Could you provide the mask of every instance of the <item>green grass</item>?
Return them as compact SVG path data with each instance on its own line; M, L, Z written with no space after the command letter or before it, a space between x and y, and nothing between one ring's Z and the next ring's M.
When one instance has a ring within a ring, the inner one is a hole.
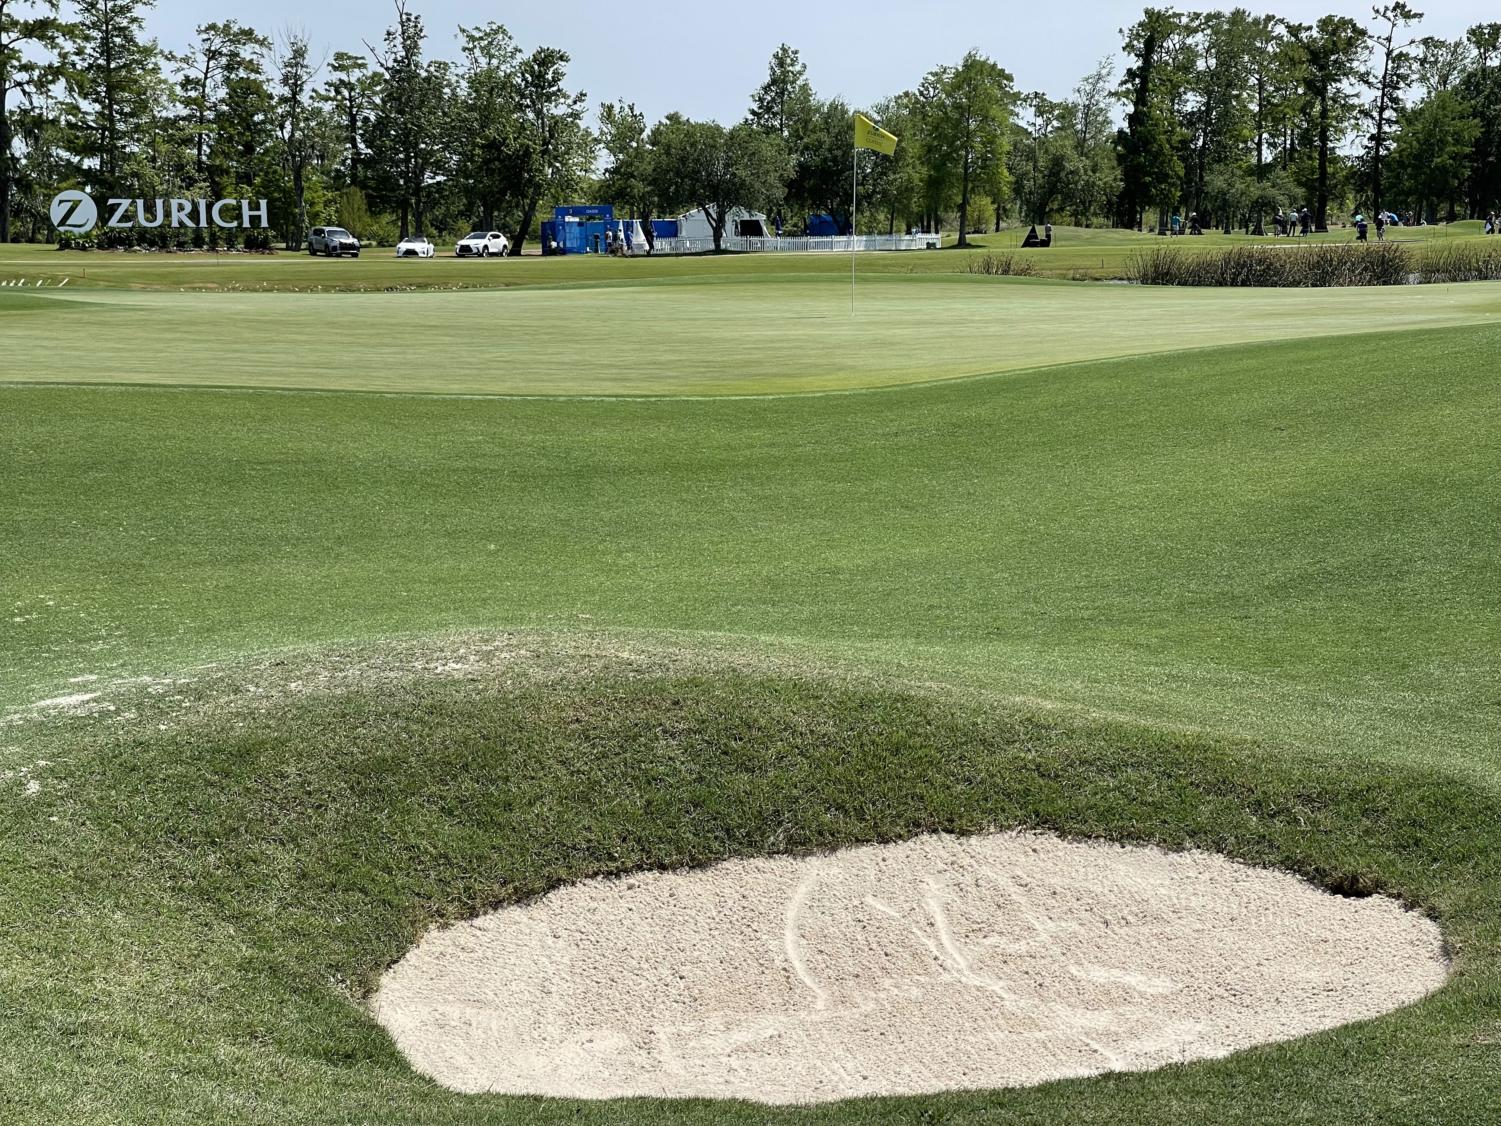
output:
M755 398L483 399L21 383L0 386L0 776L0 1029L0 1121L919 1123L1486 1122L1501 1076L1501 807L1496 450L1496 286L1423 289L1377 311L1369 292L1275 308L1205 306L1174 290L1149 314L1132 289L951 278L875 282L859 348L807 309L840 293L837 281L772 277L487 294L328 295L0 294L7 378L225 383L250 381L253 330L294 335L333 316L361 325L359 351L321 364L267 351L265 376L325 387L397 387L376 337L417 325L435 341L474 303L509 345L494 356L473 340L402 371L402 390L710 392L911 383L988 369L1009 375L857 394ZM423 928L590 874L1008 825L1216 849L1354 892L1389 891L1436 915L1457 955L1454 983L1427 1002L1378 1021L1209 1063L1023 1091L859 1102L805 1111L649 1101L625 1106L452 1096L413 1075L356 1002ZM493 312L520 300L573 317L679 310L655 367L627 352L550 354L548 338ZM69 718L30 703L95 690L115 709ZM168 331L172 322L226 325L215 351ZM723 351L707 345L735 301L751 308Z
M411 678L413 668L472 654L485 638L424 651L298 655L172 689L179 697L117 696L138 713L134 724L64 721L33 737L33 749L55 757L10 835L13 891L49 905L9 942L8 1007L0 1069L13 1121L43 1121L65 1107L72 1120L491 1123L826 1123L1479 1121L1493 1099L1498 1049L1488 1040L1501 996L1501 939L1491 905L1501 889L1501 799L1421 772L1370 764L1357 771L1288 761L1272 747L1106 721L1076 721L991 700L840 678L747 658L656 652L643 642L565 646L525 637L505 639L531 656L503 659L505 691L459 678ZM583 876L1011 824L1209 849L1289 868L1351 893L1398 893L1441 914L1457 964L1455 980L1435 999L1387 1018L1211 1063L1009 1093L859 1101L805 1112L713 1103L588 1104L447 1094L413 1074L355 1002L428 925L522 899Z
M1020 370L1039 366L1206 346L1406 328L1501 324L1501 285L1436 286L1417 301L1407 290L1170 290L949 276L873 276L860 285L852 317L848 280L765 274L690 282L664 277L626 283L491 292L374 294L182 294L106 291L0 293L0 321L7 343L0 379L483 394L593 395L758 394L857 389Z

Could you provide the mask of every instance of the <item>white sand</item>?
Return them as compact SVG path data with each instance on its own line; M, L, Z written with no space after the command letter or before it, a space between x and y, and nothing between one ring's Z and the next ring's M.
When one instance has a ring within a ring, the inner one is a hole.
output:
M1070 842L1038 835L1003 834L963 839L935 837L817 857L728 862L704 871L591 881L555 891L538 902L431 933L386 975L373 1010L417 1069L456 1090L594 1098L646 1095L807 1103L852 1097L1015 1086L1217 1056L1373 1017L1419 999L1443 985L1448 969L1438 927L1390 900L1335 898L1290 875L1253 869L1216 856Z

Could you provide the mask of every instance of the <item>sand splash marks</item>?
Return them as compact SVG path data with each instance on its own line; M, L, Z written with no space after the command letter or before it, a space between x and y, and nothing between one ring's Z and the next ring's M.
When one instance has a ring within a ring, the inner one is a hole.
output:
M1420 999L1443 984L1448 970L1438 927L1387 898L1336 898L1288 874L1257 870L1206 854L1178 854L1011 833L969 838L932 837L823 856L728 862L703 871L591 881L559 890L537 902L431 933L386 975L373 1010L415 1067L455 1090L593 1098L644 1096L740 1098L778 1104L1013 1086L1211 1057L1370 1018Z

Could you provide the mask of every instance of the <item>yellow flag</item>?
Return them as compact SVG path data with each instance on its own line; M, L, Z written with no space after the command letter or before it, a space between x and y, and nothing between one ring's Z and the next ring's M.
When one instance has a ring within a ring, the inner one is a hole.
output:
M862 114L857 113L854 118L855 130L855 147L869 149L889 156L894 154L899 140L892 134L880 128Z

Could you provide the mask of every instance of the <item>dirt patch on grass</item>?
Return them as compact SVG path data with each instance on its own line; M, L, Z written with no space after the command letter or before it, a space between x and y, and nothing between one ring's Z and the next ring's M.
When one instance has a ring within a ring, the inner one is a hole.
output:
M1438 927L1390 899L1335 897L1295 877L1204 854L1075 842L1033 834L1008 833L968 838L937 836L821 856L734 861L699 871L580 882L535 902L431 933L386 975L372 1009L416 1068L456 1090L589 1098L640 1096L738 1098L776 1104L1016 1086L1213 1057L1373 1017L1418 1000L1443 985L1449 971Z

